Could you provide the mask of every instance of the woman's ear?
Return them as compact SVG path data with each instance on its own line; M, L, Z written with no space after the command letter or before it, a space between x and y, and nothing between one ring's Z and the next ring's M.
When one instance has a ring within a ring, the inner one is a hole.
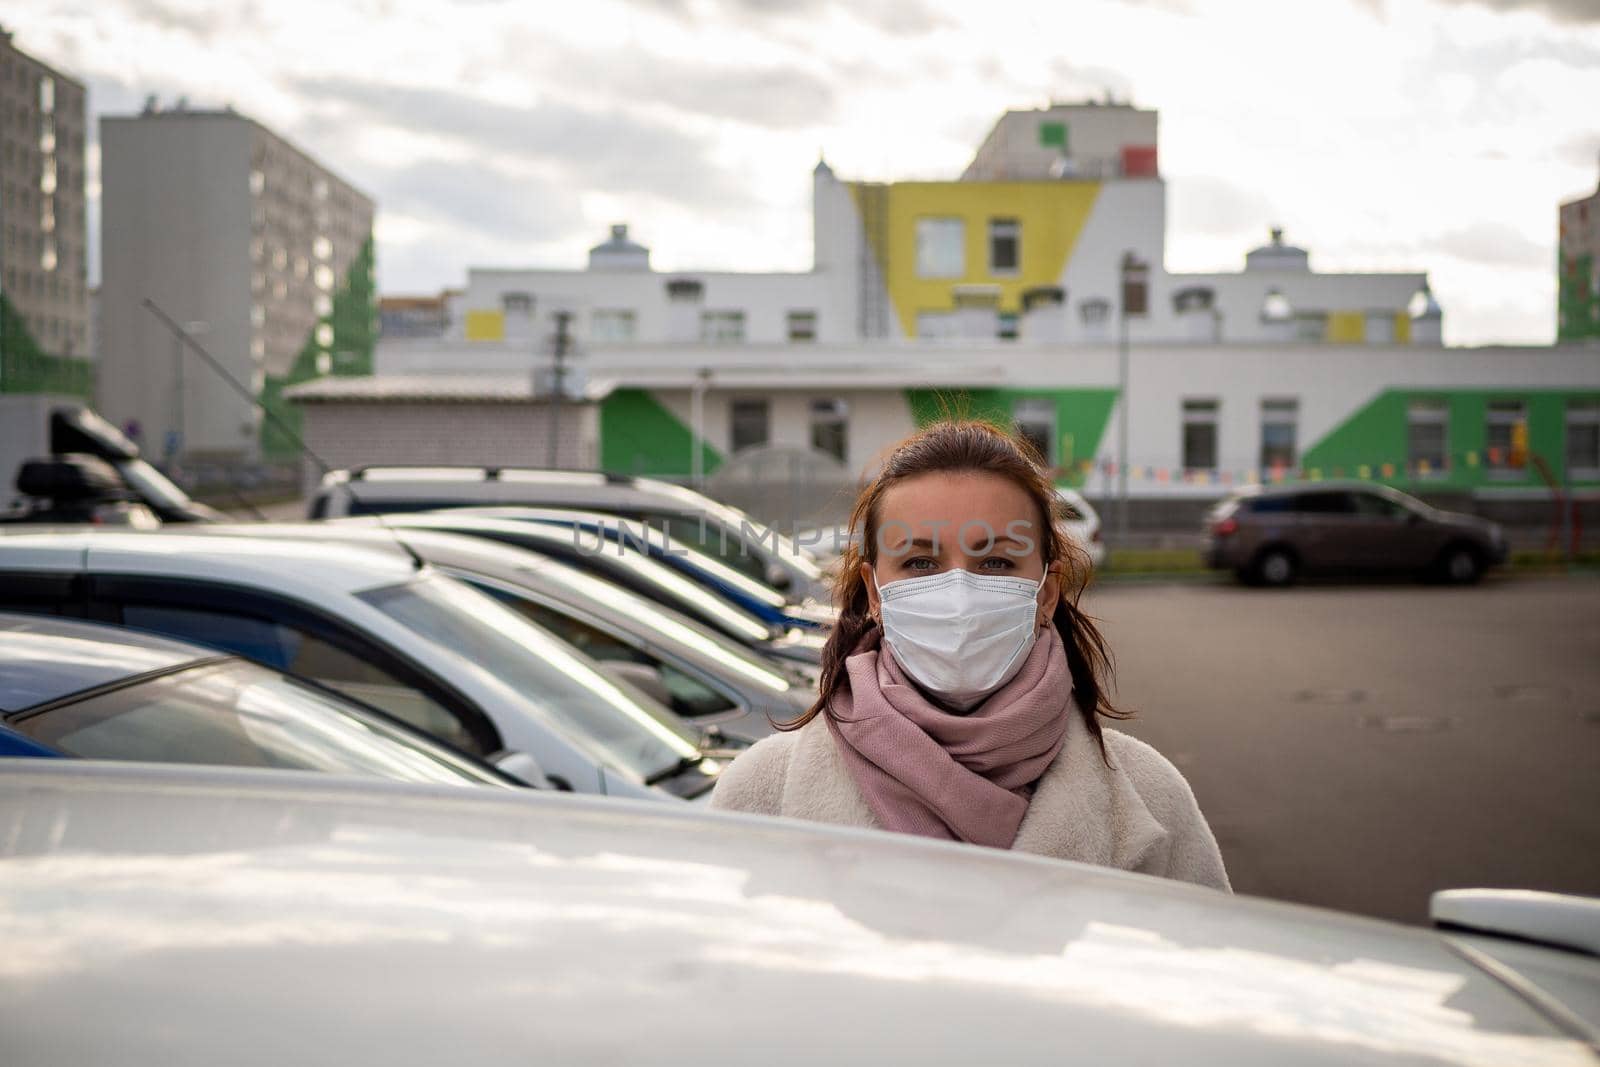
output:
M1064 565L1062 561L1058 560L1048 564L1042 586L1042 592L1036 617L1036 625L1040 628L1049 625L1061 600L1065 586Z
M859 573L866 591L869 615L874 623L880 623L879 604L879 596L872 566L869 562L863 561L859 564Z

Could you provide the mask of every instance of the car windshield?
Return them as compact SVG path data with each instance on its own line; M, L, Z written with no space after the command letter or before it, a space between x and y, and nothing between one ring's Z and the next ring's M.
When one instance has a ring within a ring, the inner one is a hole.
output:
M621 768L647 779L698 753L697 738L671 712L631 688L626 690L565 643L484 594L446 576L433 573L406 583L365 591L360 597L420 636L465 657L548 710L572 738Z
M16 730L68 754L84 758L310 770L423 783L510 785L498 775L369 709L311 687L279 673L242 660L208 663L21 717L11 723Z
M523 568L536 583L560 586L565 599L586 605L591 610L601 608L659 638L673 642L710 660L724 668L775 692L786 692L792 687L784 676L720 635L679 618L676 614L631 591L567 565L553 561L542 568Z
M731 635L749 641L765 641L773 635L768 624L724 598L644 554L617 544L608 544L603 552L595 552L592 540L568 531L533 523L502 520L496 525L458 525L449 511L403 519L398 525L415 525L467 534L555 555L572 561L576 566L597 568L653 591L659 598L710 622Z
M823 574L808 552L790 539L779 534L775 527L770 529L734 507L707 499L704 506L706 513L727 531L727 538L730 543L737 543L741 538L747 543L754 542L750 547L751 553L764 555L800 574L809 581L821 581ZM746 528L757 532L747 538L743 532ZM759 546L771 546L764 552L760 551ZM761 539L764 531L767 538Z
M674 537L670 530L664 531L642 522L635 524L622 520L573 521L566 523L553 517L537 520L549 524L566 524L575 528L575 537L597 552L600 548L600 538L604 537L610 546L620 543L635 551L641 546L648 545L647 554L675 568L697 572L712 581L734 589L773 608L782 608L786 602L782 594L723 563L709 554L686 544ZM654 555L658 551L666 555Z
M145 502L171 508L181 508L192 504L191 499L178 487L145 460L137 459L118 461L118 469L126 484Z

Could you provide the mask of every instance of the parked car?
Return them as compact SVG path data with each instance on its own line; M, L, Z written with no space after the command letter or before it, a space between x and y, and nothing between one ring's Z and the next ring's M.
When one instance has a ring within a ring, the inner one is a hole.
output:
M785 630L760 619L703 586L689 580L644 553L621 546L608 546L605 551L595 551L595 545L569 531L537 523L479 517L452 510L339 520L340 524L384 525L396 530L429 529L458 533L536 551L621 586L707 624L763 654L813 664L819 663L823 639L816 631Z
M737 509L688 488L656 479L604 473L510 467L416 467L368 465L326 474L309 505L312 519L475 506L512 505L589 510L640 520L669 531L675 542L696 547L748 576L776 588L796 601L827 598L826 581L811 554L788 538Z
M336 523L213 525L202 528L206 534L284 538L355 544L390 553L415 552L430 565L484 591L594 659L613 676L621 677L696 726L714 726L725 735L753 740L771 733L772 722L793 719L809 705L815 682L796 663L771 660L678 613L612 583L535 552L469 536L424 529L393 530Z
M528 1057L552 1063L683 1064L688 1040L699 1063L1405 1065L1592 1064L1600 1014L1595 902L1531 894L1446 898L1451 928L1441 932L1240 897L1158 878L908 836L545 793L456 790L286 773L36 760L0 779L0 1049L29 1067L122 1062L186 1066L224 1062L475 1067ZM709 1037L686 1024L712 1010L729 1024ZM1525 907L1519 922L1492 912L1506 900Z
M0 510L0 525L42 525L87 524L153 529L161 524L154 512L130 493L115 469L103 460L91 455L71 453L24 461L18 469L14 485L19 498L9 507Z
M1102 535L1101 520L1097 512L1082 495L1069 487L1057 486L1057 518L1080 548L1084 550L1092 566L1099 567L1104 564L1106 551Z
M598 512L538 508L500 507L459 509L463 514L545 524L569 531L577 544L590 546L591 552L618 546L642 552L767 622L783 628L826 629L837 621L837 611L812 599L799 604L786 598L781 592L697 549L679 542L669 531L656 529L643 522Z
M136 445L104 419L87 407L67 406L53 410L50 422L50 443L53 454L74 453L96 456L109 464L133 498L150 509L162 523L190 523L222 521L225 517L221 512L195 500L144 459Z
M236 656L119 627L58 618L0 613L0 725L32 742L41 754L101 759L299 769L439 784L513 786L513 780L369 707ZM26 754L0 743L0 755Z
M175 533L58 532L51 535L0 537L0 610L55 613L103 620L219 648L324 685L384 711L450 745L535 785L656 798L706 795L722 765L701 734L628 684L606 675L586 656L480 592L409 558L346 545Z
M1392 488L1358 482L1329 482L1246 488L1221 501L1207 516L1205 557L1209 567L1234 571L1246 583L1286 586L1303 574L1412 573L1465 585L1479 579L1486 569L1506 561L1508 544L1499 525L1473 516L1438 510Z

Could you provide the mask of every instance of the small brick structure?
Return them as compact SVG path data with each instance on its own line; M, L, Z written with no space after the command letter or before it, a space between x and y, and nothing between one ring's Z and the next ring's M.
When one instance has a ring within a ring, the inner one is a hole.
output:
M547 396L534 396L528 380L481 376L454 378L428 376L421 378L326 379L292 388L288 395L303 413L303 436L307 446L329 466L339 469L369 464L522 466L590 470L598 465L598 407L591 399L565 399L560 403L556 453L551 455L552 404ZM321 479L321 469L308 457L304 461L304 491L309 497Z

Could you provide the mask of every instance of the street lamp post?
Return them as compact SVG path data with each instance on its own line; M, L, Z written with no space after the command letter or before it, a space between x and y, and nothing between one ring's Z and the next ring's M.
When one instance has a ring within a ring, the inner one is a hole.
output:
M167 440L166 457L168 465L178 465L180 457L186 450L187 414L185 363L183 356L183 337L178 333L173 331L174 388L173 425ZM192 336L204 334L209 330L209 322L195 320L183 323L183 329Z
M1146 314L1148 310L1148 266L1130 250L1125 252L1120 265L1121 295L1119 307L1118 360L1119 407L1118 430L1118 507L1117 528L1119 543L1126 545L1129 527L1128 482L1129 428L1130 418L1129 367L1130 359L1129 316Z
M570 342L570 325L572 314L568 311L563 310L555 312L556 331L554 341L554 360L550 406L549 467L559 468L558 457L561 405L565 386L565 362Z

